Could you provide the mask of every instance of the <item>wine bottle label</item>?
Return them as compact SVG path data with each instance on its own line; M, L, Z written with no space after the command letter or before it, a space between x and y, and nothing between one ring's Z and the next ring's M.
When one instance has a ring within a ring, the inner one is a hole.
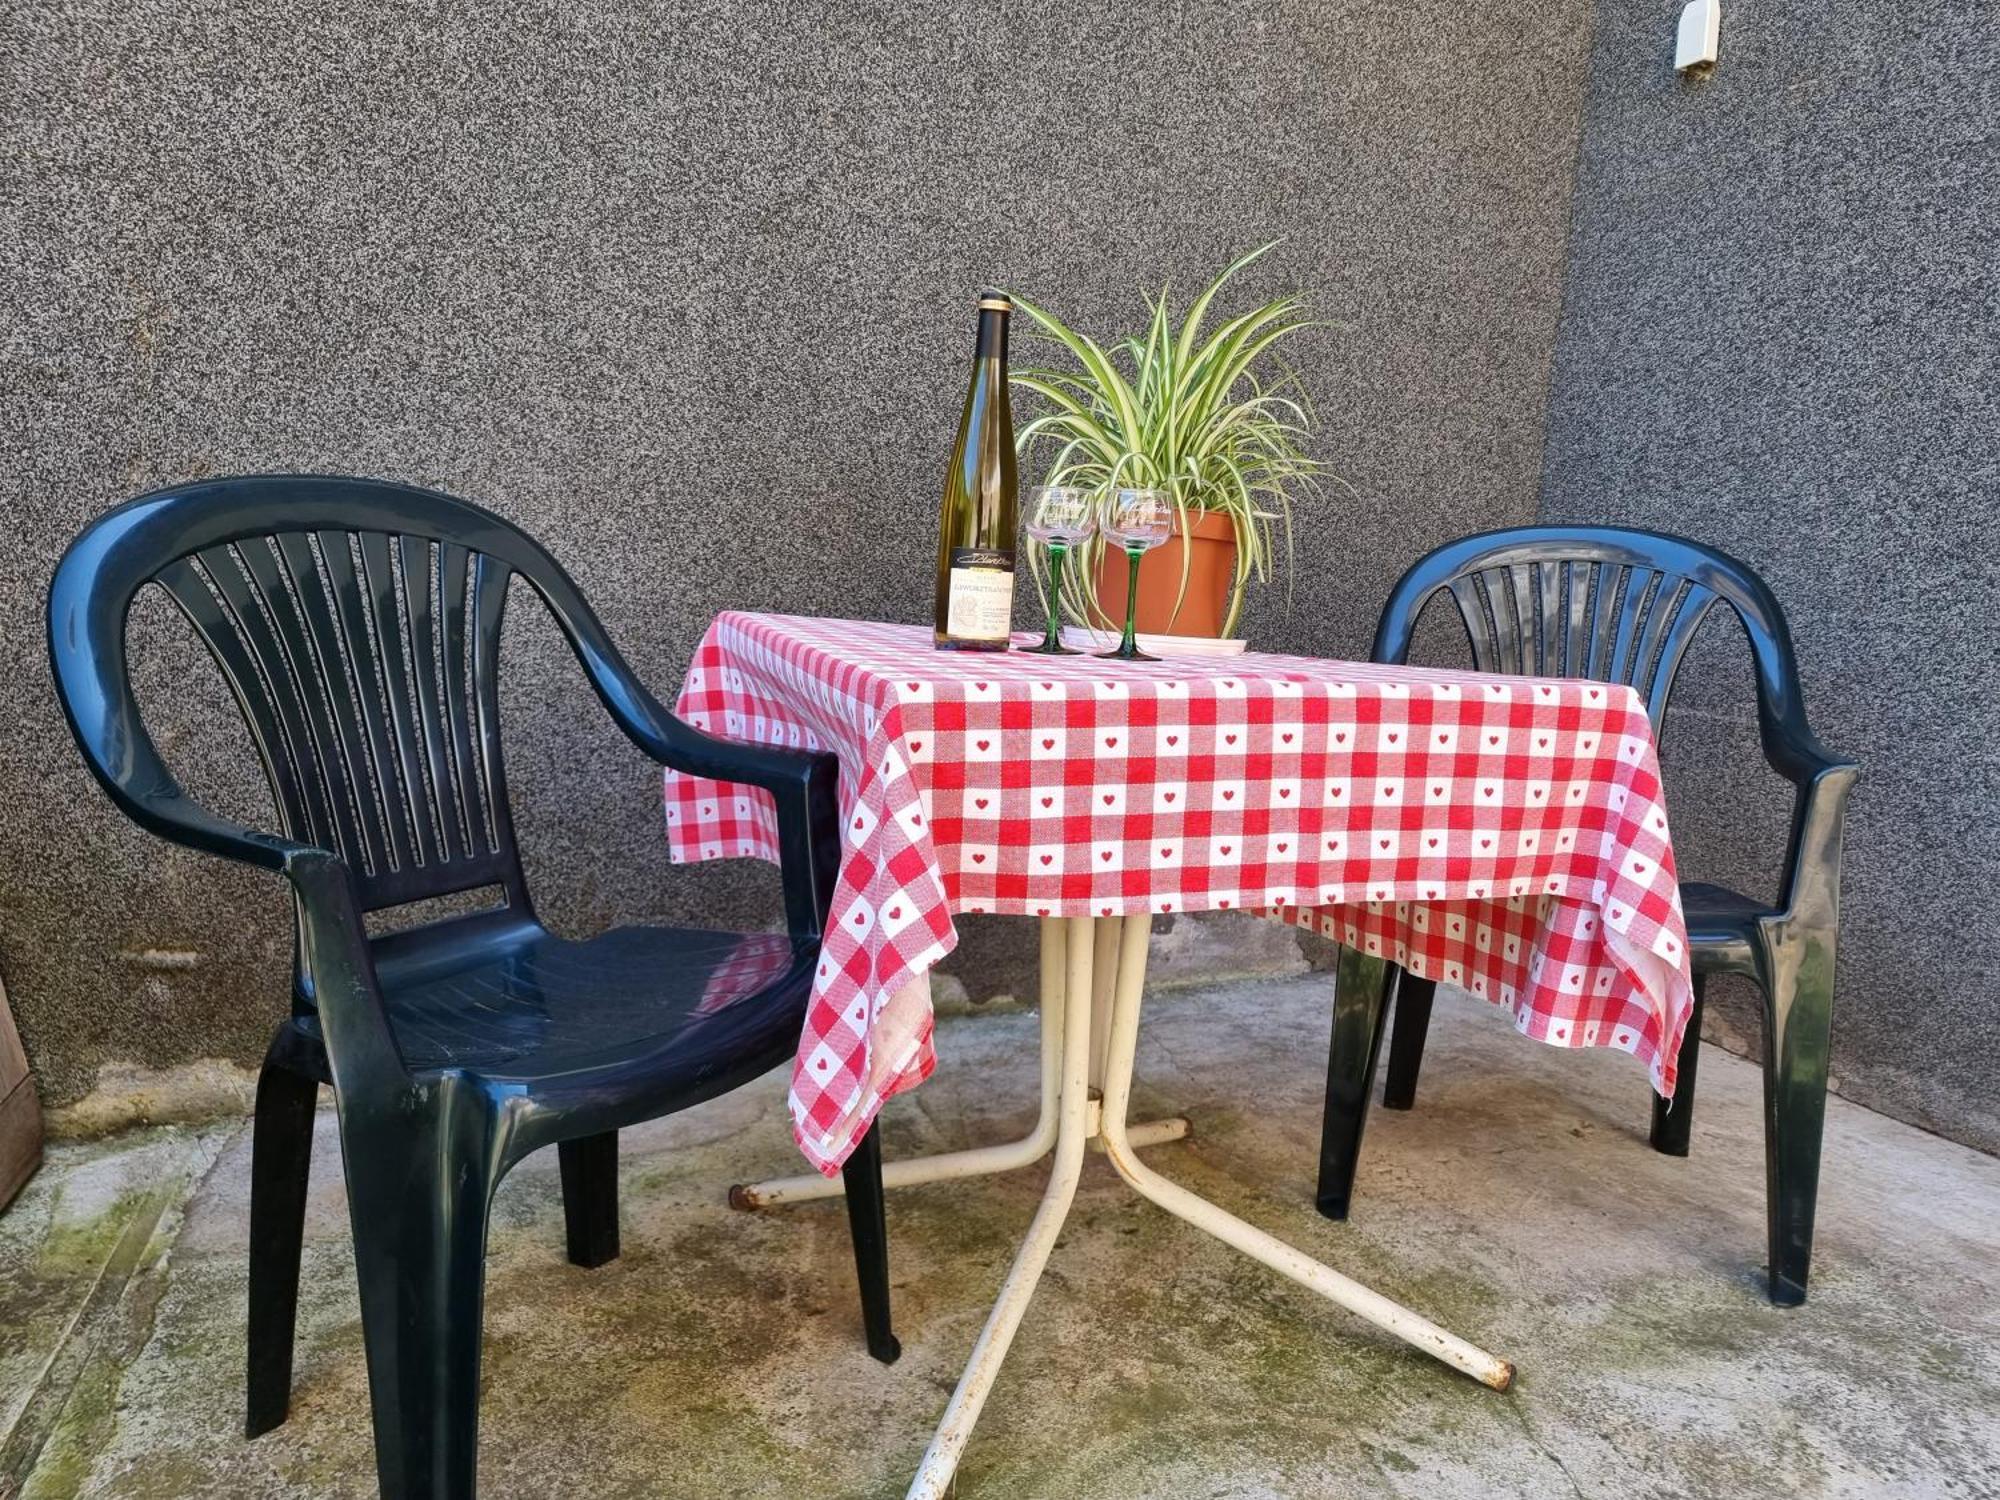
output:
M954 639L985 641L1006 640L1011 628L1013 594L1013 553L1001 549L956 547L951 550L947 634Z

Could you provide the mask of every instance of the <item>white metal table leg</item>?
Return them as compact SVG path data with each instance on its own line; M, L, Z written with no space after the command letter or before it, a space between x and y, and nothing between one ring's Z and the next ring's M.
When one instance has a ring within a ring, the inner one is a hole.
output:
M1040 921L1041 956L1040 975L1041 1093L1038 1120L1030 1134L1008 1143L885 1162L882 1181L890 1188L1011 1171L1031 1164L1047 1154L1056 1141L1065 992L1066 918ZM809 1173L731 1187L728 1200L734 1208L747 1210L843 1195L844 1179ZM1191 1127L1186 1118L1176 1117L1131 1126L1129 1142L1136 1150L1186 1137ZM1103 1031L1109 1034L1109 974L1115 966L1116 918L1097 924L1109 937L1086 936L1103 956L1106 979Z
M1191 1133L1191 1123L1186 1117L1170 1117L1129 1126L1127 1130L1127 1144L1130 1149L1136 1150L1187 1138ZM1089 1143L1094 1151L1102 1152L1105 1148L1103 1139L1095 1134Z
M1110 1028L1120 934L1128 918L1111 917L1093 922L1094 961L1091 994L1090 1068L1089 1079L1091 1088L1102 1091L1104 1064ZM1150 931L1150 919L1142 916L1130 920L1142 922Z
M964 1448L1046 1264L1068 1212L1080 1175L1088 1126L1093 918L1064 918L1067 934L1067 995L1075 999L1064 1007L1061 1064L1061 1100L1054 1165L1044 1197L910 1488L906 1500L937 1500L946 1493Z
M1350 1279L1156 1173L1138 1160L1125 1124L1135 1052L1149 936L1148 925L1129 920L1122 938L1099 1124L1109 1159L1126 1182L1151 1201L1421 1350L1498 1390L1506 1390L1513 1379L1513 1367L1395 1302Z

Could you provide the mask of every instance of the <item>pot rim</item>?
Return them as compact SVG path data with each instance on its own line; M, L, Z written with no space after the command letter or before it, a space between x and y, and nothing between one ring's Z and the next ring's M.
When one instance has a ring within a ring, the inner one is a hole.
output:
M1191 508L1187 514L1191 522L1185 534L1196 540L1232 541L1236 539L1234 514L1225 510L1204 510ZM1177 512L1172 535L1177 536L1183 535L1181 517Z

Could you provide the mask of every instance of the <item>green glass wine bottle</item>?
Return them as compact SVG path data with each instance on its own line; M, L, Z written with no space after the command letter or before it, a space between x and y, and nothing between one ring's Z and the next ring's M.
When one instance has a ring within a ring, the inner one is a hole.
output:
M1012 300L996 290L980 295L974 366L943 495L935 595L935 645L942 650L1006 650L1011 626L1016 542L1017 480L1007 369L1007 329Z

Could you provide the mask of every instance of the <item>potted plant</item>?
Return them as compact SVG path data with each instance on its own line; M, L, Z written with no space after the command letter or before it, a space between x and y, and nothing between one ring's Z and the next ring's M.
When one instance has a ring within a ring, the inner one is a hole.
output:
M1211 305L1235 275L1274 248L1275 241L1237 259L1197 296L1176 328L1166 288L1149 302L1147 330L1104 347L1027 298L1015 299L1064 363L1018 369L1011 384L1032 393L1044 406L1021 430L1016 444L1024 460L1045 461L1042 483L1094 488L1139 487L1166 490L1177 518L1170 542L1147 554L1139 573L1138 628L1144 633L1232 637L1250 579L1268 583L1281 529L1289 562L1293 495L1316 486L1324 468L1304 452L1313 419L1301 383L1280 356L1280 345L1309 326L1300 297L1287 294L1224 320L1202 340ZM1064 584L1064 611L1083 623L1117 627L1125 617L1128 573L1123 558L1108 555L1100 537ZM1038 587L1045 587L1038 558L1033 561Z

